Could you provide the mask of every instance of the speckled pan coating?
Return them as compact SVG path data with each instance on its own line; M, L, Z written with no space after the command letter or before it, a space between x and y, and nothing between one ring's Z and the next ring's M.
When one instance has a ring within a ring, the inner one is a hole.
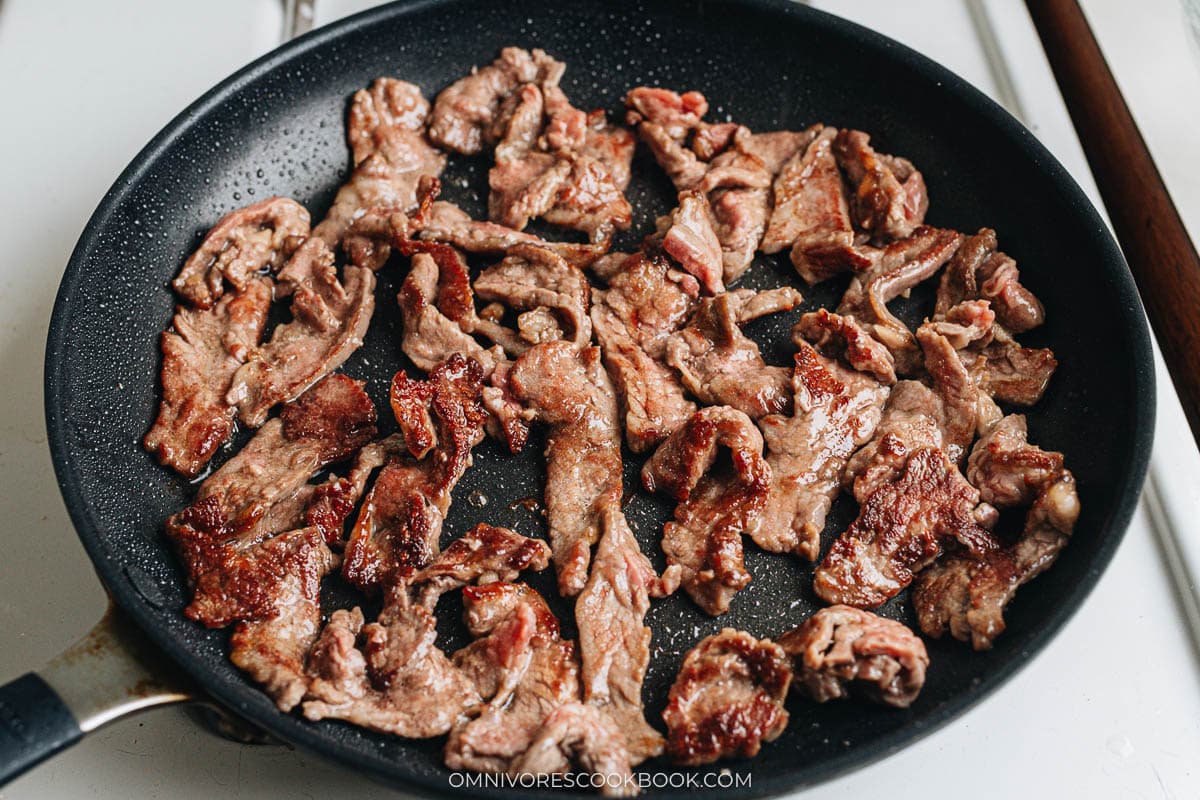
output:
M226 633L203 630L183 619L183 577L159 530L163 518L185 505L194 487L157 465L138 445L157 407L158 335L172 315L168 281L208 227L227 211L273 194L293 195L319 217L348 171L343 122L350 94L379 75L393 75L420 84L430 96L505 45L540 46L568 64L564 87L577 106L618 112L623 91L641 83L702 90L711 101L710 119L733 118L760 131L820 122L867 129L883 152L903 154L923 169L932 200L929 222L971 232L987 224L1021 265L1023 281L1045 301L1049 319L1026 343L1053 346L1062 365L1041 405L1029 415L1030 439L1064 453L1078 480L1083 509L1073 541L1050 573L1022 589L1007 615L1010 627L990 653L976 654L958 642L931 642L929 681L913 708L901 712L852 702L817 705L791 702L791 726L754 761L726 765L754 776L753 787L721 792L722 796L764 795L808 785L887 754L943 724L999 685L1046 643L1082 601L1111 557L1128 523L1145 473L1153 427L1154 376L1147 328L1126 265L1096 212L1060 165L1018 123L963 81L897 43L835 18L787 2L613 3L403 2L359 15L290 43L231 77L183 113L149 144L109 191L84 232L63 279L50 330L46 363L47 420L59 481L79 535L116 599L166 652L229 708L283 739L420 794L451 793L440 758L441 740L408 743L332 722L313 724L280 713L226 658ZM735 601L731 615L709 619L681 592L650 611L654 658L645 689L651 718L657 719L682 656L697 640L728 625L771 637L795 625L817 607L810 589L811 567L748 547L747 563L756 580ZM514 501L541 494L543 441L535 438L520 458L486 442L459 488L445 531L450 537L483 520L535 535L545 520ZM406 362L399 354L399 317L392 300L403 272L395 264L381 275L376 316L365 345L345 366L385 409L388 380ZM808 294L803 308L749 325L769 362L788 363L788 327L800 312L836 302L844 285L834 281ZM640 152L630 196L638 215L626 245L651 228L653 217L674 205L668 183ZM645 550L662 564L656 538L670 510L665 502L638 492L628 516ZM457 159L446 178L447 195L478 215L487 163ZM761 257L745 283L758 288L795 279L785 260ZM442 629L450 647L464 639L453 601L442 603ZM849 522L855 509L843 498L830 516L825 542ZM910 324L932 307L927 292L899 305ZM331 580L326 593L329 607L355 602L353 595ZM883 613L912 622L904 594ZM634 489L640 460L627 456L626 487ZM514 796L510 791L469 790L471 796ZM569 604L558 602L555 608L570 628ZM534 583L549 591L551 574Z

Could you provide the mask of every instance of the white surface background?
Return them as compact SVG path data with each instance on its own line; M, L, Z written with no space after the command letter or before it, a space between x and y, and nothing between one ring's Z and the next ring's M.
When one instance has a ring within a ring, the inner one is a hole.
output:
M207 0L203 3L108 0L101 2L0 0L0 513L6 545L0 561L0 680L7 680L49 659L89 628L104 605L103 594L69 524L53 477L42 417L41 366L48 317L61 271L88 216L122 168L155 132L201 92L279 41L280 10L276 0ZM953 724L901 753L862 771L802 794L806 798L864 797L884 793L891 799L958 797L1200 798L1200 671L1144 512L1140 510L1118 554L1087 603L1057 639L1009 684ZM395 797L352 773L282 747L246 747L218 739L177 710L161 710L112 725L0 791L2 798L142 798ZM1176 0L1086 0L1085 7L1194 238L1200 230L1200 62ZM874 27L928 54L990 93L995 88L960 0L825 0L817 5ZM990 0L989 5L1033 129L1094 197L1094 186L1022 4L1015 0ZM1196 540L1199 462L1172 392L1163 379L1155 462L1177 522ZM348 0L318 0L318 23L371 4Z

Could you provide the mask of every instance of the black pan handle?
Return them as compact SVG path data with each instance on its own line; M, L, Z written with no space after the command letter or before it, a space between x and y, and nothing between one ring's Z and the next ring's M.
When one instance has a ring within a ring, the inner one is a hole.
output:
M78 741L84 734L76 719L63 701L46 682L35 673L29 672L0 688L0 783L4 783Z
M0 688L0 787L46 759L77 742L85 734L119 718L154 706L198 700L200 696L188 680L162 658L123 613L111 605L103 619L80 641L39 670L25 674Z

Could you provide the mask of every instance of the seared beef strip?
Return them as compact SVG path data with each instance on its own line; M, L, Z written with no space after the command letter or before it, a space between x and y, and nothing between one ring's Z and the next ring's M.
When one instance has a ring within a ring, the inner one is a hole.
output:
M579 348L569 343L558 341L535 346L514 363L509 379L514 396L535 410L538 419L550 426L546 454L545 506L560 593L564 596L578 595L587 580L590 549L600 536L604 507L619 504L622 496L622 467L619 426L614 388L600 363L599 348Z
M574 642L560 639L558 622L538 593L526 585L499 582L464 589L465 614L476 641L454 654L454 663L471 677L485 705L469 717L461 720L451 732L445 748L445 761L449 768L494 772L509 772L539 734L548 716L559 707L579 701L580 689Z
M262 618L237 623L230 640L230 659L237 666L249 674L275 701L281 711L288 712L299 703L306 691L305 662L321 627L320 580L336 567L336 558L326 544L321 530L314 526L287 532L254 547L256 561L261 565L283 566L283 570L273 575L271 589L274 611Z
M464 211L449 203L440 201L432 204L429 218L420 234L422 239L450 244L469 253L494 254L505 254L513 247L520 244L530 244L550 250L574 265L583 268L607 252L607 244L579 244L564 242L549 242L531 234L520 232L499 224L472 220Z
M699 286L692 276L672 268L664 256L640 252L611 261L616 270L606 274L608 289L593 288L591 316L597 339L603 350L605 363L620 399L626 439L631 451L642 452L656 445L677 429L695 410L695 404L686 399L677 376L662 361L668 336L683 326L695 307Z
M565 773L574 765L581 770L603 778L601 794L605 796L632 796L638 794L638 784L633 781L631 757L616 723L595 706L579 703L571 703L559 707L546 718L536 736L524 753L513 764L509 772L515 775Z
M1058 365L1057 359L1049 348L1025 348L1011 341L1004 342L996 340L978 350L967 350L960 353L960 357L981 390L991 396L994 400L1024 406L1032 406L1041 399Z
M762 456L763 438L749 417L739 411L725 406L711 406L700 410L658 448L642 469L642 482L648 491L663 490L678 501L673 521L664 525L662 547L670 566L679 565L683 587L698 605L713 616L728 612L732 597L752 580L743 563L742 534L758 529L771 481L771 470ZM717 464L719 447L729 450L730 463Z
M398 296L403 324L402 351L421 369L428 372L457 353L479 362L483 378L489 385L482 389L483 402L489 413L489 430L506 442L512 452L520 452L528 436L528 413L509 395L506 380L509 364L501 347L485 349L470 333L483 327L483 321L476 315L466 262L455 248L435 242L413 242L405 247L413 254L411 267Z
M929 658L922 640L903 624L847 605L835 605L819 610L799 627L780 636L779 645L794 659L795 679L791 686L821 703L855 694L896 708L907 708L917 697L924 684Z
M766 505L749 532L762 548L776 552L791 552L809 560L816 560L827 514L841 486L844 469L852 453L874 435L889 389L870 376L846 368L820 355L809 343L798 340L793 377L794 410L792 415L774 414L760 418L771 479Z
M529 82L514 95L507 119L501 120L504 132L496 150L496 163L489 173L489 216L495 221L521 231L531 218L542 217L549 222L587 232L592 242L606 242L615 230L630 227L632 210L622 191L627 184L634 143L630 133L607 125L602 111L587 115L572 106L557 85L538 86Z
M188 259L172 283L173 288L188 304L197 309L210 309L225 293L225 283L240 293L259 278L259 274L266 270L275 272L309 233L310 218L306 209L295 201L280 197L273 197L227 214L211 229L199 247Z
M691 91L681 95L670 90L642 86L627 92L625 103L630 112L627 121L631 126L646 122L659 128L672 140L682 142L691 130L697 127L708 110L707 100L700 92Z
M398 420L431 419L436 432L430 430L422 441L409 430L404 433L410 456L394 454L380 472L361 509L346 546L343 573L347 580L364 591L373 591L406 578L429 562L438 551L440 531L451 501L451 492L471 462L471 449L482 440L484 413L481 402L482 374L478 363L457 354L431 371L428 381L413 381L401 370L393 380L392 399Z
M143 444L161 463L190 478L199 474L215 453L232 435L236 410L226 399L226 393L236 372L257 348L265 325L272 296L272 282L265 278L249 281L241 291L224 294L210 309L193 309L179 304L170 328L162 334L162 402L154 424L144 437Z
M579 637L584 701L605 712L625 738L631 762L635 765L662 752L663 738L645 719L641 693L650 654L651 630L643 624L650 598L670 595L678 586L679 568L670 567L659 579L647 558L642 554L621 510L618 499L605 504L601 516L602 534L586 585L576 601L575 613Z
M838 132L835 128L825 127L820 129L811 142L796 152L783 166L774 183L774 208L761 246L764 252L774 253L791 246L791 261L802 278L810 283L817 283L845 270L862 271L870 266L870 258L856 247L856 236L840 173L833 154L833 142Z
M292 295L292 320L275 328L270 339L235 373L226 396L227 402L237 405L240 420L251 427L260 426L273 406L292 400L308 387L343 364L362 343L374 309L374 274L368 269L348 265L343 268L343 283L338 280L333 253L322 239L314 236L306 240L278 274L277 296Z
M498 581L510 581L526 570L541 571L549 565L550 549L544 542L526 537L507 529L480 523L453 541L410 581L412 598L432 610L443 593L472 584L491 584Z
M1010 333L1015 334L1029 330L1045 322L1045 311L1039 300L1020 283L1020 275L1014 260L998 250L995 230L984 228L975 235L966 238L943 274L938 289L935 319L943 318L953 307L964 301L980 299L989 301L998 323Z
M667 363L678 371L687 390L703 403L729 405L755 418L783 411L790 403L790 369L765 365L756 343L741 332L740 325L759 316L792 309L802 301L801 294L790 286L756 293L745 289L727 292L702 300L687 327L668 338L665 346Z
M484 270L474 282L475 293L482 300L500 302L517 312L549 311L557 333L564 335L551 338L564 338L581 347L590 345L592 336L592 325L588 310L590 288L587 279L580 270L549 250L529 245L521 245L513 248L503 261ZM530 318L523 315L518 324L523 331L521 352L539 341L528 342L530 326L519 324ZM484 335L488 335L488 330L480 330Z
M889 385L896 383L895 363L891 352L868 332L854 317L831 313L826 309L804 314L794 327L792 333L793 342L800 348L802 340L812 343L822 355L832 358L840 357L855 370L872 375L880 382Z
M845 172L850 185L855 189L853 207L855 219L858 226L869 234L875 244L905 238L922 224L928 207L928 199L922 175L905 159L876 153L869 143L869 135L860 131L841 130L833 145L839 164Z
M735 282L750 266L766 230L771 208L771 186L775 176L792 153L803 148L812 134L808 132L793 133L784 131L753 135L747 128L739 127L732 136L729 148L715 156L696 187L705 193L712 211L715 231L722 250L723 277L726 284Z
M719 294L725 290L722 282L723 268L721 244L714 230L715 221L707 202L699 191L687 190L678 195L678 205L670 215L659 220L660 232L663 236L661 246L664 252L677 262L684 270L694 276L709 294Z
M923 633L939 638L948 631L957 639L971 642L976 650L988 649L1005 627L1003 612L1018 588L1050 567L1068 541L1079 513L1077 490L1071 471L1064 469L1061 453L1043 451L1027 442L1024 416L1010 414L998 422L978 441L970 457L967 475L979 488L982 498L1003 509L1033 503L1018 541L1002 549L981 554L959 553L937 562L918 576L912 599Z
M221 219L182 268L173 285L185 302L177 306L171 327L161 336L163 400L156 420L142 444L162 463L189 477L195 477L232 433L236 409L225 398L236 371L254 354L262 334L272 296L273 280L260 274L264 270L276 271L310 229L308 211L290 199L272 198L230 213Z
M952 231L923 226L915 230L910 237L891 243L882 249L871 251L872 265L868 270L854 276L837 310L838 315L852 317L885 346L893 355L897 374L910 374L918 369L920 360L919 349L911 331L888 308L887 304L933 275L954 254L962 239L961 235Z
M531 52L515 47L502 49L499 57L489 65L475 70L440 93L436 99L429 126L429 137L437 145L468 156L480 153L486 145L492 145L499 137L495 128L505 102L521 85L535 82L557 84L566 66L537 48Z
M909 456L920 448L933 447L943 449L953 464L960 465L975 435L978 421L980 393L949 340L938 332L934 325L926 324L920 328L917 335L925 352L925 365L933 383L932 389L917 381L901 381L894 386L881 420L872 440L852 456L845 473L845 482L852 485L855 498L862 504L881 486L891 482L903 468Z
M307 719L341 719L377 731L412 738L425 738L445 733L482 700L472 680L437 647L434 608L441 593L470 581L514 580L522 569L543 569L548 557L542 544L504 529L480 525L457 540L422 570L401 575L387 589L384 607L376 623L364 625L360 609L334 612L309 657L309 698L302 706Z
M866 497L857 518L830 548L814 575L813 590L822 600L865 608L877 607L911 584L914 575L941 555L943 542L956 542L971 553L981 554L1000 545L987 529L980 526L979 495L941 450L928 446L911 454L898 478Z
M353 170L349 179L339 190L325 218L312 231L332 249L339 244L356 218L373 208L385 208L406 212L418 205L418 183L422 177L440 175L446 164L446 156L430 144L424 133L430 107L419 88L409 83L389 78L378 78L369 89L357 91L352 101L348 125L348 139L352 150Z
M289 500L276 504L268 514L268 528L275 529L304 525L265 542L257 547L286 553L288 570L275 576L275 610L270 616L237 623L231 636L230 660L263 686L281 710L289 711L303 698L308 684L305 666L308 654L317 638L321 623L319 595L321 577L336 568L339 560L325 544L342 544L344 520L352 513L372 471L381 466L388 453L401 446L400 436L369 443L359 450L351 470L345 478L332 477L320 484L302 486ZM303 517L290 518L302 508Z
M436 619L423 605L408 602L403 585L392 589L377 622L365 624L360 609L340 610L333 614L313 648L308 665L310 680L308 698L302 705L304 715L308 720L340 719L367 729L409 738L426 738L446 733L466 710L479 702L478 695L467 676L457 669L436 645Z
M697 766L730 757L750 758L757 755L763 742L773 741L782 733L788 722L788 714L783 706L792 678L790 659L781 647L768 639L759 640L744 632L725 627L720 633L705 638L687 653L671 690L663 716L668 728L667 753L673 762L687 766Z
M681 96L668 90L640 87L627 94L628 123L637 126L639 135L679 190L696 190L709 207L714 231L721 248L722 278L726 285L735 281L748 269L765 231L771 210L771 184L786 161L798 150L803 150L815 134L815 130L796 133L784 131L753 135L749 130L737 125L706 126L699 118L708 110L704 96L692 91ZM685 138L692 129L698 130L691 150L685 146Z
M210 627L222 627L233 621L266 618L279 610L274 576L288 573L298 560L307 562L311 554L303 547L290 548L281 543L263 546L265 538L300 525L312 490L301 492L308 480L326 465L349 456L375 436L375 408L359 383L337 373L324 379L260 429L249 443L202 484L192 505L167 520L166 533L172 539L187 570L194 595L184 614Z
M999 401L1028 406L1040 399L1057 366L1057 360L1049 349L1023 348L1013 339L1013 335L1036 327L1044 321L1044 309L1036 297L1019 283L1019 272L1013 259L998 250L995 231L983 228L978 234L966 238L953 259L948 264L939 285L934 321L954 323L966 310L986 303L995 321L982 334L967 342L954 344L963 351L961 357L981 389Z

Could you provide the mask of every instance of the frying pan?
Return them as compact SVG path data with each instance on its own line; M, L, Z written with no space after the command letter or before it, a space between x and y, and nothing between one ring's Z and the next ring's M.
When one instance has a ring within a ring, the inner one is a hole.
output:
M45 367L48 438L65 503L116 609L84 642L46 667L0 689L0 774L8 778L114 717L147 705L203 697L268 734L414 792L430 795L452 792L437 741L405 741L330 721L314 724L281 712L226 659L227 633L198 628L180 614L188 595L178 563L160 533L163 518L186 505L195 487L156 465L138 444L158 404L158 334L169 324L173 300L166 284L209 226L227 211L273 194L295 196L319 217L349 169L343 122L351 93L381 74L403 77L432 95L507 44L542 47L569 65L563 86L578 106L619 112L622 93L642 82L705 92L715 120L729 117L762 131L823 122L870 131L880 151L905 155L923 169L932 200L929 222L970 232L990 225L1048 309L1048 324L1024 337L1031 346L1053 346L1062 364L1043 401L1029 413L1030 439L1064 453L1078 481L1083 509L1071 543L1051 571L1022 589L1006 614L1010 627L990 652L976 653L957 641L928 641L932 663L926 688L912 708L900 712L851 701L824 704L790 701L791 725L753 761L721 764L753 781L720 793L748 798L806 786L882 757L944 724L1004 682L1054 636L1095 584L1127 526L1145 474L1153 428L1154 389L1150 342L1137 294L1118 249L1079 187L1028 131L967 83L918 54L861 27L797 5L756 0L691 3L644 2L498 3L470 0L436 4L411 0L361 14L293 41L227 79L179 116L142 151L104 197L70 260L53 310ZM646 622L653 630L653 659L645 687L649 719L656 720L683 654L702 637L728 625L772 637L794 626L820 606L811 592L811 565L748 548L747 564L755 579L726 616L709 619L681 593L653 605ZM540 536L545 524L528 498L540 497L544 463L537 437L520 457L485 442L458 489L445 529L449 538L484 520ZM382 272L375 319L363 347L344 365L386 410L386 386L396 369L412 368L399 353L399 320L391 301L406 266L397 260ZM643 152L629 193L637 211L634 228L617 246L632 246L673 203L671 187ZM805 290L804 307L748 326L770 363L789 363L788 328L800 312L837 302L844 281ZM662 562L657 539L672 507L635 490L639 459L627 454L628 515L645 552ZM486 160L456 159L444 180L448 198L481 215ZM761 258L744 283L758 289L796 280L784 259ZM454 598L439 607L441 643L450 650L465 642ZM896 304L902 317L913 324L930 309L928 289ZM334 576L322 595L327 610L359 602ZM554 596L551 574L534 577L573 636L571 607ZM854 517L854 503L843 498L830 515L826 543ZM882 612L912 623L904 594ZM484 787L471 795L512 796L512 791ZM644 769L686 773L652 761Z

